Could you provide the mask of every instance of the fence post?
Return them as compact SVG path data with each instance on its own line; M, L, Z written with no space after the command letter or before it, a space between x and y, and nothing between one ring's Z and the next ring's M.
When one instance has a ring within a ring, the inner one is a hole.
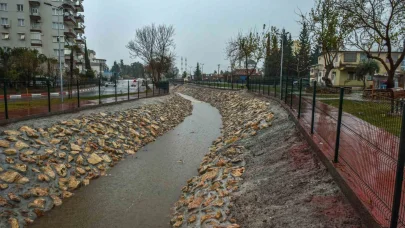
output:
M99 94L99 104L101 104L101 77L99 77L98 92L99 92L98 96Z
M47 89L48 95L47 93L48 97L48 112L51 112L51 106L50 91L50 82L48 78L47 81Z
M160 87L159 85L158 92L160 96Z
M292 78L291 86L291 90L290 105L291 110L292 108L293 95L294 87L294 78Z
M154 91L155 85L156 84L152 83L153 96L154 98Z
M263 81L259 79L259 94L261 94L261 89L262 85L261 87L262 82Z
M338 161L338 157L340 141L341 126L342 118L343 101L344 93L344 87L340 88L340 93L339 108L338 115L337 130L336 139L335 148L334 163L337 163Z
M140 97L140 85L139 81L137 81L138 95L138 100Z
M79 88L80 90L79 85L79 81L77 78L77 94L78 108L80 108L80 93Z
M405 157L405 106L402 110L402 125L401 129L400 142L398 154L397 164L396 175L394 193L392 210L390 228L395 228L397 227L401 201L402 189L404 169Z
M114 86L115 90L115 102L117 102L117 79L115 79L115 88Z
M148 85L146 80L145 90L146 96L147 98L148 95Z
M314 132L314 127L315 115L316 99L316 90L317 82L315 81L314 80L313 96L312 111L311 129L311 134L315 133Z
M301 118L301 113L302 97L302 90L303 84L302 85L303 81L303 80L301 77L299 84L300 84L299 87L299 99L298 114L298 118Z
M130 85L128 80L128 100L130 100Z
M8 113L8 109L7 96L7 80L4 80L4 89L3 87L4 91L4 95L5 111L5 118L8 119L9 119Z
M274 81L274 95L276 99L277 96L277 82L275 78L274 77L273 83Z
M288 77L287 75L286 80L285 95L285 104L287 104L288 89Z

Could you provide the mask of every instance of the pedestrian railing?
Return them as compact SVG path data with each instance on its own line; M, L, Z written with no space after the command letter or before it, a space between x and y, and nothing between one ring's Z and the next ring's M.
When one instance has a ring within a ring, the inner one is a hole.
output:
M318 140L323 152L328 159L337 165L337 169L341 175L377 222L384 227L405 227L405 204L403 175L405 158L405 101L388 97L363 97L362 93L353 91L348 88L325 88L314 82L310 84L308 80L291 77L285 77L282 81L278 78L266 79L250 79L239 84L239 88L246 88L251 92L277 98L292 110L301 124L305 127L309 134L317 134L314 140ZM228 82L217 83L215 82L193 81L187 83L222 89L232 89Z
M68 80L63 82L63 86L57 82L54 83L49 80L41 80L26 82L6 80L0 80L0 120L15 119L19 119L34 115L37 116L44 114L55 112L72 110L87 106L95 106L108 103L112 103L124 101L164 95L169 94L169 82L159 82L154 85L143 85L140 83L133 83L132 80L121 80L110 82L103 82L99 79L93 80Z

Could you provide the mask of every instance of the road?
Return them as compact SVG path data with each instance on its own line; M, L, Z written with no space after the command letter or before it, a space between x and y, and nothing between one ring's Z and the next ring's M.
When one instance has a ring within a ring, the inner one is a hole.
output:
M108 172L107 176L96 180L86 187L82 188L75 192L75 196L65 201L61 207L54 209L44 217L37 219L32 227L50 228L56 227L60 228L81 227L91 228L116 227L124 228L143 227L151 227L156 228L169 227L170 215L170 209L180 196L180 190L188 179L197 174L197 169L213 140L220 136L221 118L219 111L206 103L202 103L194 100L194 107L192 115L188 117L176 128L145 147L134 156L128 158L120 163Z

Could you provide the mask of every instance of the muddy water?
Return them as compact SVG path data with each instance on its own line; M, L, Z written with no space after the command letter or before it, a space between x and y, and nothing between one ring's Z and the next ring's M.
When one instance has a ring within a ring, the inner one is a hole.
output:
M194 108L192 115L188 117L179 126L145 147L134 156L129 157L109 171L107 176L94 181L88 186L75 191L75 196L65 201L61 207L53 209L43 217L36 220L32 227L51 228L84 227L88 228L114 227L149 228L169 227L170 215L170 209L179 197L182 187L189 178L197 174L197 169L213 140L220 136L221 118L218 110L208 104L197 101L189 97L183 96L193 101Z

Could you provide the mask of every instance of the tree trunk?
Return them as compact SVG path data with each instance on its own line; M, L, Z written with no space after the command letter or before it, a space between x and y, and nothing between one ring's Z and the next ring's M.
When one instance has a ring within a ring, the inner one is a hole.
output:
M395 74L395 70L393 71L391 70L387 72L388 74L387 85L387 89L393 88L395 87L394 78Z
M366 88L366 76L364 76L363 79L363 90L367 89Z
M326 68L326 72L322 80L324 80L327 87L332 87L333 85L330 79L329 80L329 75L333 68L327 67Z

